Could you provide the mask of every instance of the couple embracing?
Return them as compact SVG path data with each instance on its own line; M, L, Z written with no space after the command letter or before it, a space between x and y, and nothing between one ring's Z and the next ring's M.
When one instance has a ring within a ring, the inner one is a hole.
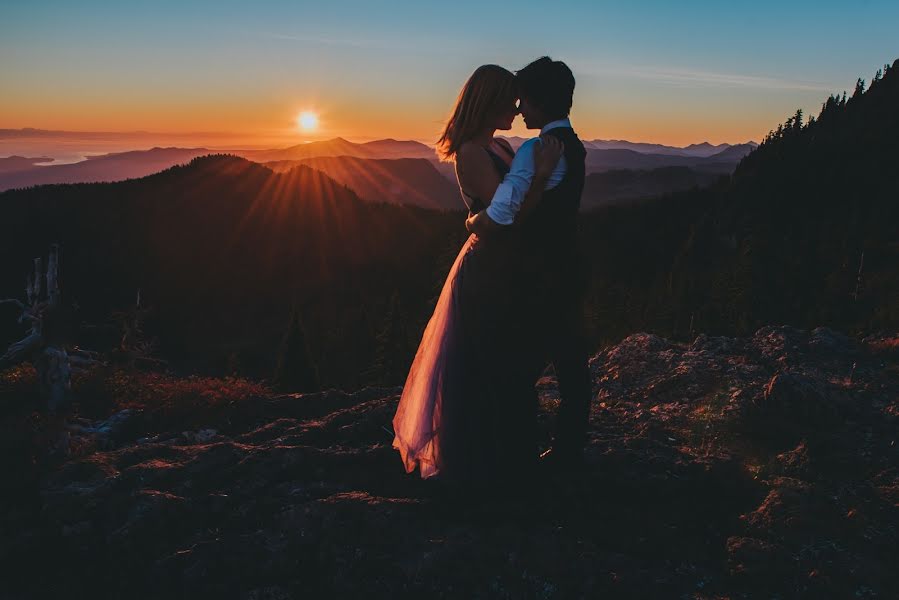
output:
M465 225L470 233L450 269L411 366L393 421L394 443L408 473L418 467L422 478L435 477L450 484L486 484L523 479L539 461L559 467L576 467L583 459L591 393L581 309L586 285L586 268L576 237L578 210L584 182L586 153L569 120L575 80L566 64L543 57L514 73L495 65L479 66L463 87L437 146L446 160L454 160L459 187L470 214ZM561 398L551 449L538 460L536 381L550 362L558 378ZM540 136L528 140L515 152L505 139L494 137L496 130L508 130L520 112L528 129L540 129Z

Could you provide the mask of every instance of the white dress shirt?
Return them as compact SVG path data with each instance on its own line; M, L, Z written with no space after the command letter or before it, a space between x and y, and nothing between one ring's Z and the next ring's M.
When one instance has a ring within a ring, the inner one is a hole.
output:
M534 151L536 144L540 143L540 137L535 137L524 142L515 154L508 172L498 187L486 211L491 220L502 225L509 225L513 223L515 216L519 210L535 174ZM566 161L563 153L546 184L545 189L550 189L558 185L562 180L566 171ZM569 118L565 118L548 123L541 130L541 135L551 129L562 127L572 128Z

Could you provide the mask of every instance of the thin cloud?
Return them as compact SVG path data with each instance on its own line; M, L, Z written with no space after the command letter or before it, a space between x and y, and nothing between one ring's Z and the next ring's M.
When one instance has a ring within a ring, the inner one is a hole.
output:
M719 73L708 71L664 67L595 65L585 70L597 76L610 75L635 78L680 86L698 86L732 88L743 88L800 91L832 92L839 87L821 83L733 73Z

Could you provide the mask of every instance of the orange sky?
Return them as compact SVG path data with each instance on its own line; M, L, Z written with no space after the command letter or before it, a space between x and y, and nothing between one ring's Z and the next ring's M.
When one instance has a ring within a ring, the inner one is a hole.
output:
M353 0L333 0L315 5L277 0L233 6L210 2L105 3L98 0L45 0L39 3L7 3L0 11L0 128L33 128L84 131L223 132L234 134L227 143L284 144L336 137L359 140L389 137L433 142L465 78L480 64L495 63L513 70L544 54L567 61L577 80L572 121L583 139L614 139L682 145L706 141L711 143L757 141L800 108L815 115L829 94L853 89L857 77L870 78L879 66L896 58L895 27L899 3L876 0L858 6L807 0L787 4L766 0L738 9L726 3L625 2L616 7L576 1L555 7L566 27L546 27L552 16L522 9L521 5L458 0L450 11L438 4L401 0L389 7ZM299 132L294 119L303 110L316 110L322 115L318 132ZM510 134L528 135L519 122ZM837 43L859 30L852 44Z
M337 99L252 98L196 99L180 97L174 102L150 98L105 98L100 94L60 102L53 96L41 96L31 99L9 95L0 101L5 108L0 127L12 128L31 127L72 131L145 131L165 133L227 132L231 142L237 140L255 144L269 142L296 143L300 141L338 137L359 140L389 137L430 142L435 139L452 104L454 94L448 86L447 98L418 105L406 103L397 106L387 102L375 102L356 107ZM792 102L761 102L752 110L743 110L731 118L726 114L710 115L706 106L692 108L689 104L661 110L644 102L611 105L601 99L595 106L580 102L580 95L576 93L572 121L584 139L623 139L681 145L705 141L712 143L758 141L777 124L772 114L790 115L796 108ZM305 110L312 110L320 116L317 131L303 131L296 125L296 117ZM516 119L511 135L529 136L520 119Z

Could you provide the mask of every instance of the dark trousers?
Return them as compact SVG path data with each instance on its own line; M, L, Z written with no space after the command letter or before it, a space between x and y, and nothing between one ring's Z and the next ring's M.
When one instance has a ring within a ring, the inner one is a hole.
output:
M554 452L580 454L584 449L589 421L589 412L592 395L591 378L588 365L588 351L583 314L584 300L583 295L577 291L565 292L563 287L548 300L545 314L543 343L548 361L553 365L558 381L561 401L557 416L553 446Z

